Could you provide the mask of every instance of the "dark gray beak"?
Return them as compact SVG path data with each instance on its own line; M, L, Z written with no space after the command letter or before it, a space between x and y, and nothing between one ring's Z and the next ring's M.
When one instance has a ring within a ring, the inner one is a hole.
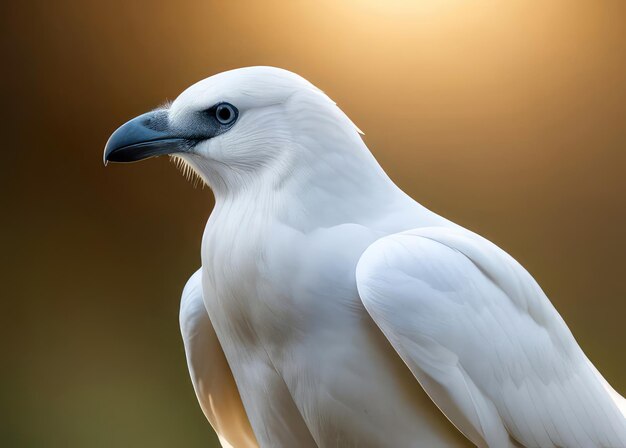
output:
M167 110L162 109L146 113L131 120L119 127L110 137L106 144L104 154L104 163L110 162L133 162L152 157L186 151L189 146L189 140L171 130L168 125Z

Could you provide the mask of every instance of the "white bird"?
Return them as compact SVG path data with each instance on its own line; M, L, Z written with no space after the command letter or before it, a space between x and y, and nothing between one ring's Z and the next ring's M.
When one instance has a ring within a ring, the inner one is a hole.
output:
M127 162L168 153L180 159L214 190L215 206L204 233L201 251L202 268L191 277L183 293L180 318L189 369L198 400L225 447L430 447L475 445L481 447L626 447L626 405L585 356L560 315L528 272L496 245L424 208L397 187L374 159L351 120L321 91L296 74L272 67L251 67L220 73L189 87L169 106L143 115L123 125L108 139L104 161Z

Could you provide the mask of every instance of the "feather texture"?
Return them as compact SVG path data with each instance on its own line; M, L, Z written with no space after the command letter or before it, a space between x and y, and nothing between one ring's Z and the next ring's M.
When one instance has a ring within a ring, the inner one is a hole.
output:
M521 445L531 447L626 447L626 422L611 394L605 389L604 380L589 362L564 322L535 281L517 262L493 244L467 231L439 228L423 228L392 235L377 241L362 256L357 269L357 282L360 295L367 310L433 400L453 423L477 445L495 447Z

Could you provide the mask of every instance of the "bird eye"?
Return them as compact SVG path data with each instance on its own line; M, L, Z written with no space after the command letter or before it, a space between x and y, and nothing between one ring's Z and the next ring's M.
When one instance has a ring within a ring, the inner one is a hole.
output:
M230 125L236 120L238 113L237 109L232 105L228 103L221 103L216 107L215 111L215 115L219 123L223 125Z

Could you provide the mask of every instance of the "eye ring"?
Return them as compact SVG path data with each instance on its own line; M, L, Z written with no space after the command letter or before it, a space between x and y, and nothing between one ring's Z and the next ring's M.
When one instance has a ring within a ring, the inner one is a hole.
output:
M215 116L218 122L223 125L231 125L237 118L238 114L238 110L232 105L228 103L222 103L217 105L215 109Z

